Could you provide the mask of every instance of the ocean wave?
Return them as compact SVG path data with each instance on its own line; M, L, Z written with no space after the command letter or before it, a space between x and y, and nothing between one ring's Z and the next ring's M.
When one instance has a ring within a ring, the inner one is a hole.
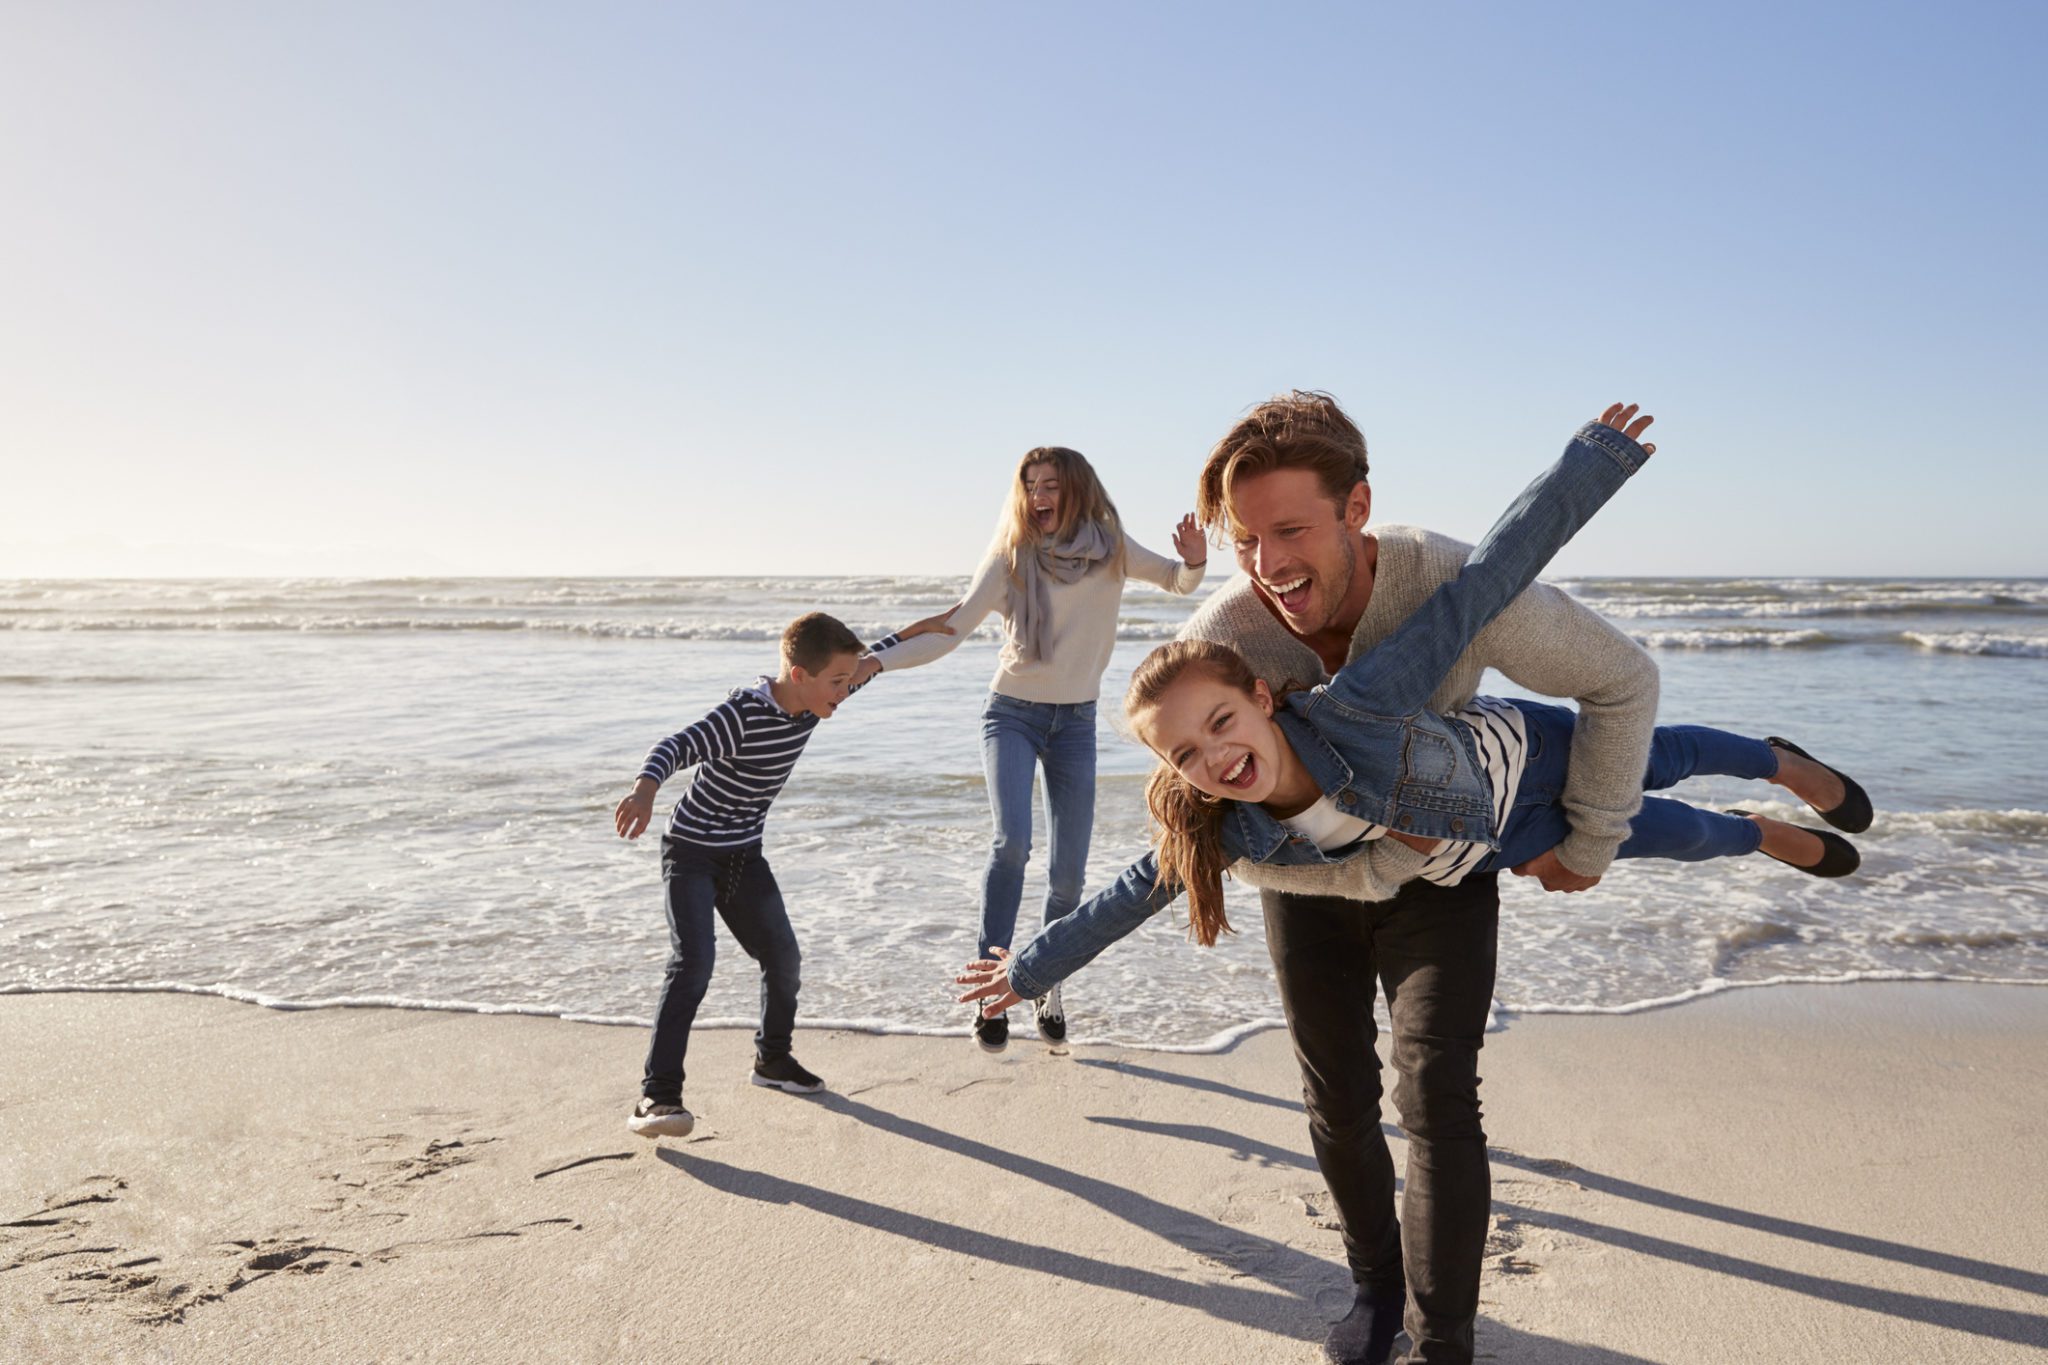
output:
M2023 840L2048 839L2048 811L2018 808L2002 809L1964 809L1932 811L1877 811L1871 829L1858 839L1878 839L1898 835L1929 834L1986 834L2006 836ZM1812 810L1804 805L1779 801L1746 801L1743 808L1773 819L1797 822L1811 821Z
M1785 648L1825 646L1852 642L1819 630L1722 630L1697 629L1640 632L1632 637L1646 648L1700 650L1732 648Z
M2024 658L2048 658L2048 638L2028 635L1999 634L1980 632L1933 633L1905 632L1901 639L1929 651L1985 656Z
M1914 597L1875 599L1830 597L1760 600L1703 598L1681 599L1605 599L1590 595L1581 599L1587 606L1605 616L1621 620L1650 619L1818 619L1899 616L2038 615L2048 610L2048 603L1989 593L1938 599Z
M788 620L570 619L514 616L274 615L140 616L65 619L0 619L0 631L105 633L128 632L301 633L305 634L462 633L554 633L602 639L658 639L692 641L779 641ZM1124 617L1118 623L1117 638L1126 641L1171 640L1179 633L1180 621ZM901 617L887 620L846 619L848 627L864 639L874 640L909 623ZM1001 618L989 617L966 638L985 641L1002 639Z
M596 638L637 638L710 641L779 641L788 621L575 620L516 617L310 616L293 615L195 618L92 618L69 621L0 621L0 629L18 631L284 633L329 634L418 632L427 633L505 633L528 632L578 635ZM847 621L849 628L866 639L877 639L906 623L899 621ZM986 623L974 635L993 638L997 630Z
M13 675L0 675L0 686L24 686L125 685L159 684L167 682L185 681L185 678L169 675L82 674L76 675L55 675L17 674Z

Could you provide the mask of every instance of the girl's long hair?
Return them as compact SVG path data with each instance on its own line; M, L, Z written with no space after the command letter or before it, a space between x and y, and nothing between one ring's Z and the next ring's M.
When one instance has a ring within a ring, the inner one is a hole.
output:
M1211 947L1222 933L1234 933L1225 913L1222 880L1230 859L1223 846L1222 827L1228 803L1198 790L1162 759L1149 778L1146 790L1162 884L1186 888L1189 904L1189 934L1200 944ZM1191 669L1196 669L1253 697L1257 679L1243 657L1225 645L1201 640L1182 640L1154 649L1135 669L1125 699L1126 715L1155 707L1166 690Z
M1124 537L1119 514L1086 457L1067 447L1043 446L1028 450L1017 465L1008 500L998 524L995 540L1015 580L1021 556L1034 552L1040 541L1063 542L1083 521L1103 522L1117 545L1112 565L1121 575L1125 558ZM1042 464L1053 466L1061 485L1060 516L1052 532L1041 533L1031 512L1025 481L1029 467Z

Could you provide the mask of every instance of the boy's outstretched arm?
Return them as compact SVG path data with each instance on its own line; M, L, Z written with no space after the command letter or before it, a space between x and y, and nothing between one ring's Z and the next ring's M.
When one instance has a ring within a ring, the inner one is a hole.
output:
M879 654L907 640L930 634L955 635L955 630L947 623L949 617L960 607L957 603L944 611L922 619L867 646L866 652L857 665L854 680L849 692L857 691L884 669Z
M745 737L744 713L728 699L688 728L658 742L649 753L631 791L614 808L615 827L620 838L635 839L651 824L654 796L660 785L676 771L737 752Z
M1636 406L1615 404L1576 433L1558 460L1520 493L1477 545L1456 578L1439 586L1417 610L1375 647L1347 663L1328 686L1327 696L1342 705L1367 714L1398 716L1420 711L1474 637L1530 585L1553 557L1649 458L1655 448L1635 441L1654 419L1638 415Z

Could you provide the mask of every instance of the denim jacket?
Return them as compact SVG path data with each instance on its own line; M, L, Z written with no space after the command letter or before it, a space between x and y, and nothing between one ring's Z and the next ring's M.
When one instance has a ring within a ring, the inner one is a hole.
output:
M1457 578L1443 584L1381 644L1346 664L1328 684L1287 696L1275 719L1320 791L1347 814L1419 838L1497 844L1490 791L1468 728L1427 709L1427 700L1474 638L1534 580L1543 567L1648 458L1641 446L1614 428L1590 422L1573 437L1560 459L1522 492L1477 545ZM1066 916L1050 923L1012 960L1008 973L1012 989L1027 999L1043 994L1173 900L1180 888L1161 886L1155 853L1147 853L1108 888ZM1294 865L1332 862L1312 841L1292 833L1258 804L1231 802L1220 828L1229 859Z

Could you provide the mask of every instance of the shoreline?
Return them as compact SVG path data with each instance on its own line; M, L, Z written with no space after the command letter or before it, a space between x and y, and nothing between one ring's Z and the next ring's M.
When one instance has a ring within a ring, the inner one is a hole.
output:
M693 1042L687 1097L700 1122L690 1139L649 1144L624 1130L644 1039L634 1030L537 1018L373 1009L273 1012L192 996L54 992L0 996L0 1143L19 1156L0 1170L0 1354L11 1360L236 1360L293 1353L320 1358L779 1361L1309 1361L1350 1295L1284 1032L1258 1033L1223 1054L1173 1055L1085 1045L1062 1057L1024 1039L992 1058L960 1040L799 1029L798 1052L834 1089L805 1099L747 1085L748 1035L716 1030ZM1523 1016L1488 1040L1481 1064L1495 1187L1479 1332L1481 1355L1537 1365L1795 1359L1979 1360L2048 1352L2048 1174L2048 993L1944 983L1868 984L1861 990L1738 991L1633 1017Z
M166 982L158 983L29 986L0 984L0 998L77 995L175 996L212 999L285 1014L346 1010L384 1010L472 1016L533 1018L594 1027L648 1030L653 1021L641 1017L596 1015L531 1006L370 996L298 1000L230 987ZM1984 977L1897 971L1870 970L1831 974L1786 975L1750 980L1715 978L1687 991L1621 1005L1558 1005L1508 1006L1496 1000L1489 1012L1488 1036L1504 1033L1516 1020L1562 1018L1628 1018L1670 1010L1737 993L1767 989L1903 985L2030 988L2048 987L2048 979ZM1280 1017L1260 1017L1231 1026L1196 1044L1147 1043L1112 1037L1072 1036L1071 1046L1195 1056L1221 1055L1259 1034L1286 1029ZM798 1018L797 1031L842 1032L876 1037L965 1038L971 1032L966 1026L923 1026L880 1019ZM693 1032L755 1030L754 1018L706 1017L693 1023Z

